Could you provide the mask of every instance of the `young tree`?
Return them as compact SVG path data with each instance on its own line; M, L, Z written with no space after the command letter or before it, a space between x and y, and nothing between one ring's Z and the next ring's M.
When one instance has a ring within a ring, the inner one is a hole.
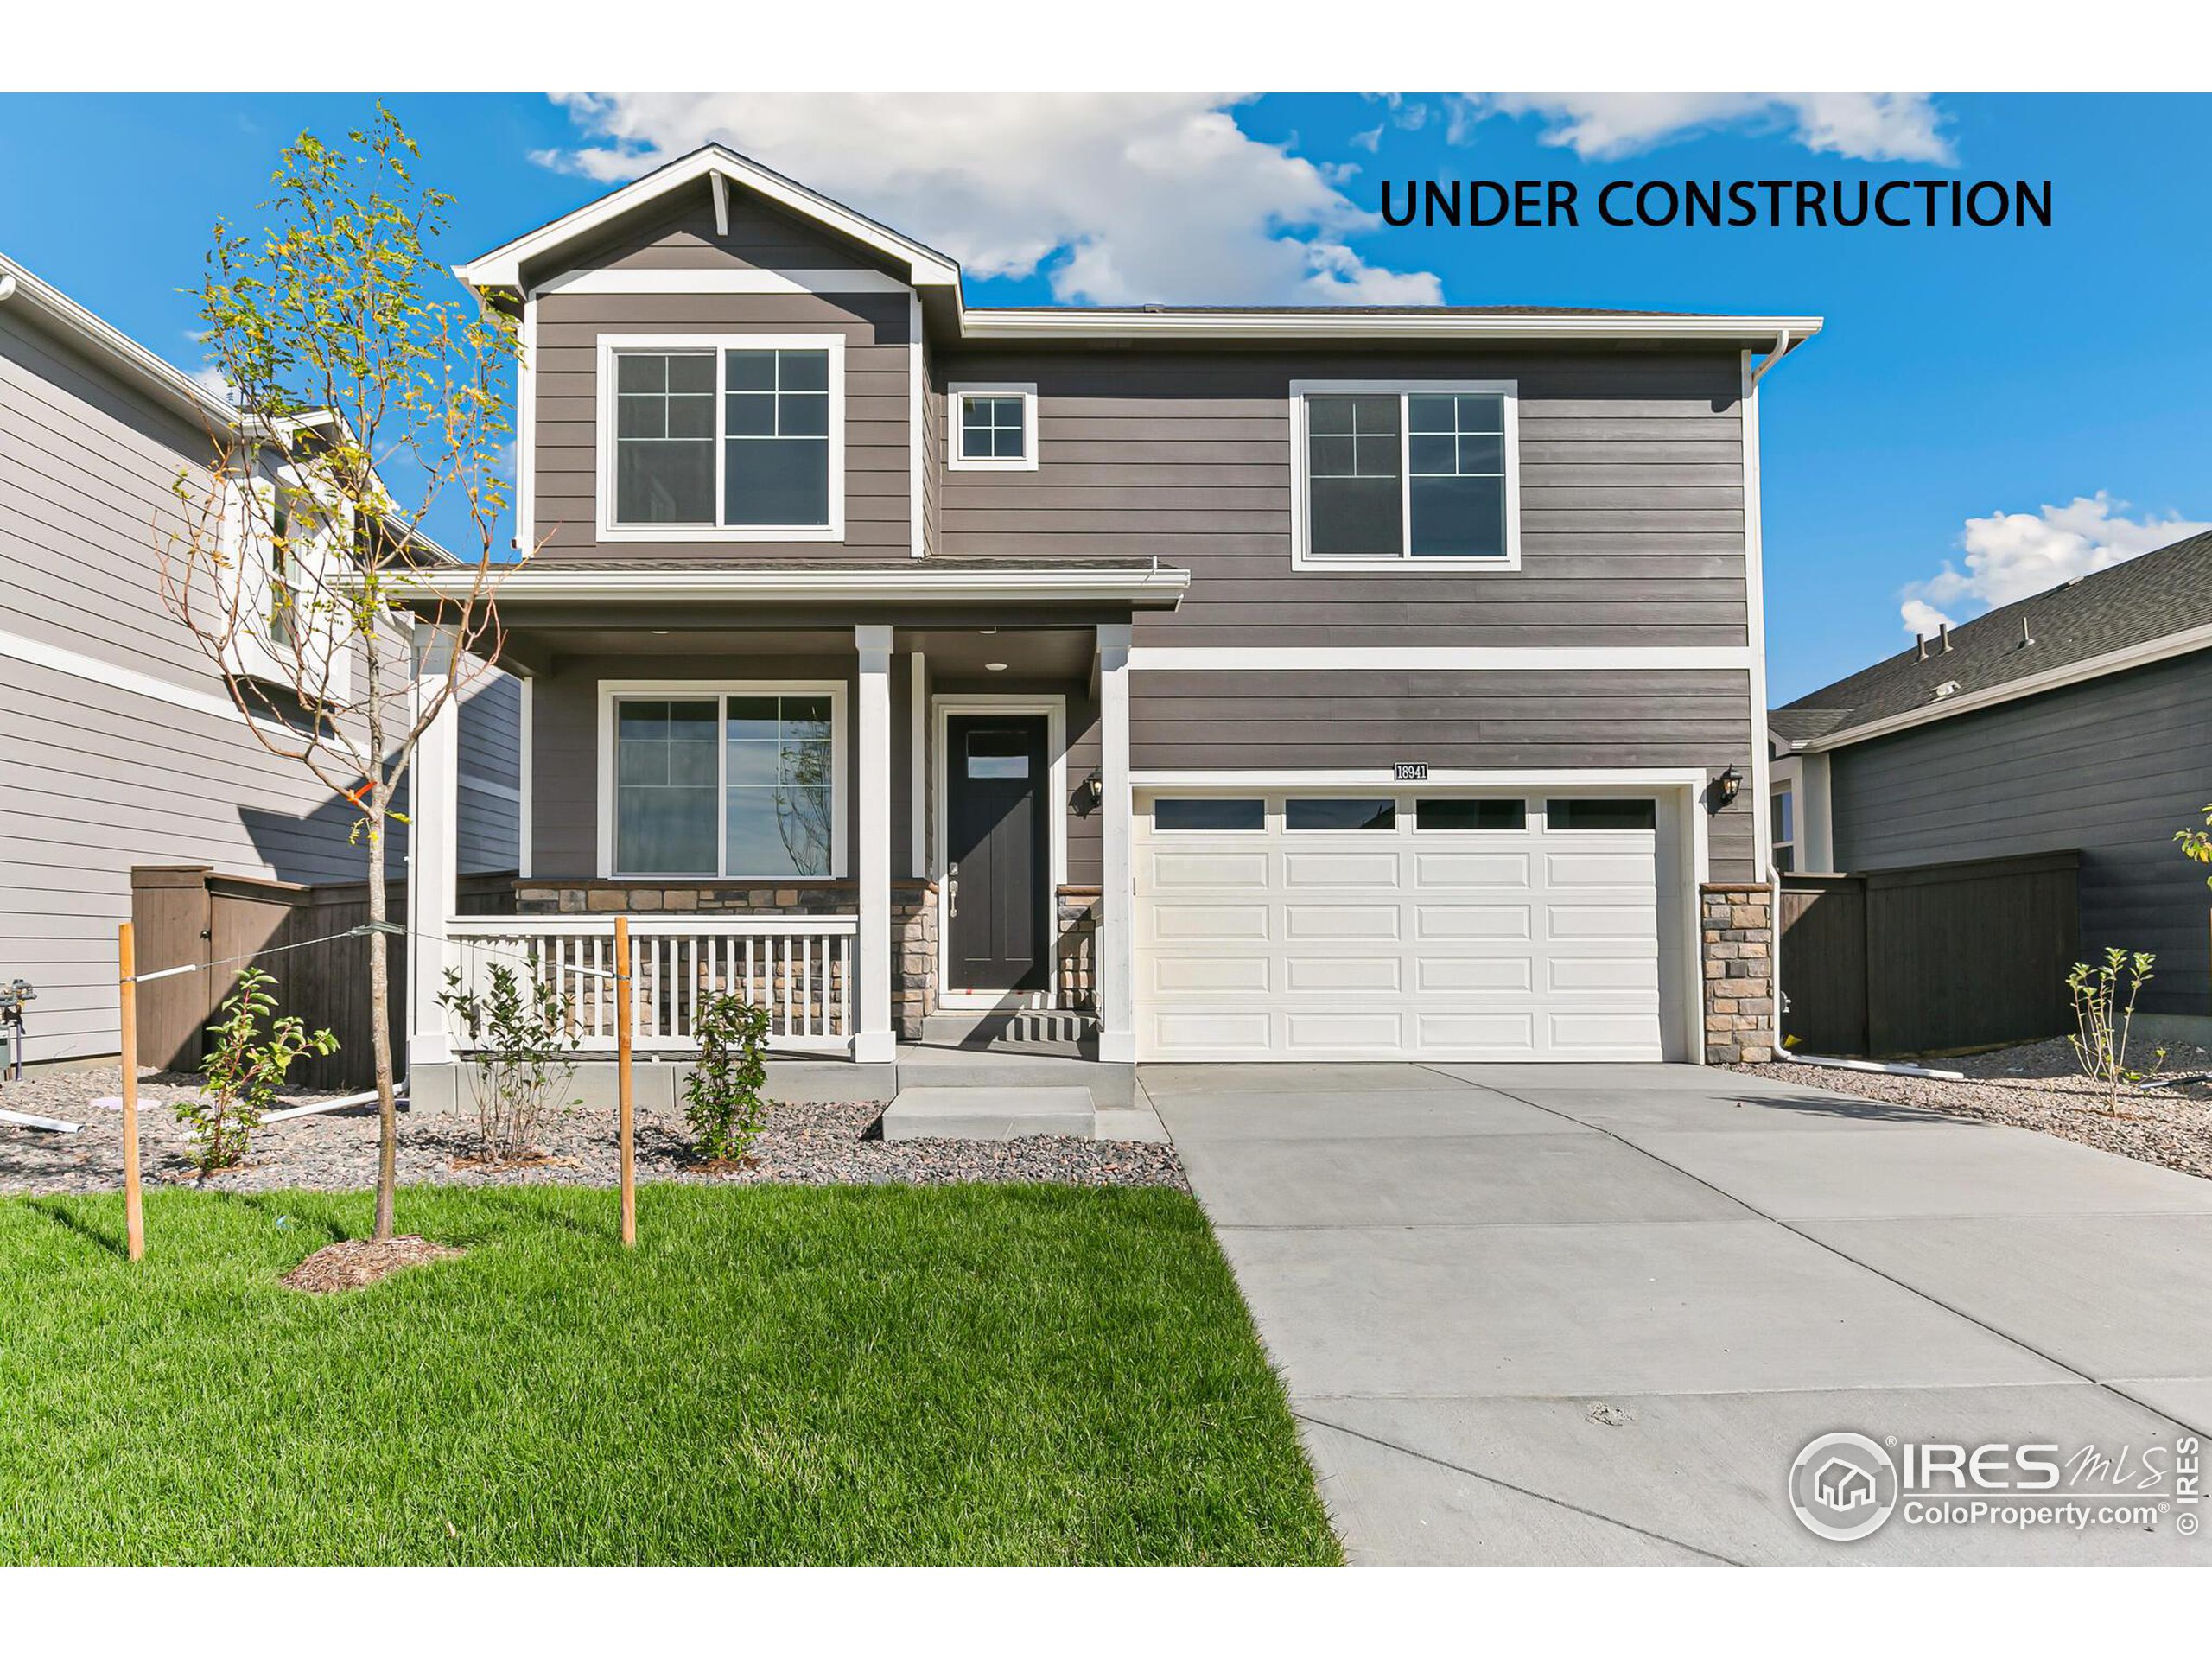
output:
M207 477L184 474L175 486L181 513L158 532L162 597L224 674L232 700L266 749L301 766L356 810L353 839L366 849L371 1019L381 1129L374 1237L395 1232L396 1134L385 854L396 797L423 734L498 657L496 533L508 499L500 466L509 424L504 385L518 349L512 321L473 302L426 248L445 230L452 198L415 177L417 148L381 103L372 121L337 146L305 133L283 152L257 234L218 220L198 296L208 356L227 385L232 416L207 422L215 463ZM459 556L475 571L467 595L431 603L416 574ZM434 549L416 530L436 509L469 528L465 555ZM418 655L414 637L424 628L452 649Z

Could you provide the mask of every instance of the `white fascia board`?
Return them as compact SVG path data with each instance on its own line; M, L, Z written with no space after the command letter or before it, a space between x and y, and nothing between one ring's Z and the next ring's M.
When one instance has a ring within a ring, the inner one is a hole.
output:
M1794 753L1819 753L1840 749L1897 732L2204 650L2212 649L2212 624L2147 641L1993 687L1958 694L1926 706L1815 738L1793 741L1789 747Z
M661 195L717 174L770 201L906 264L915 284L958 288L958 265L940 255L738 155L717 146L708 146L678 159L557 219L455 269L455 274L471 288L519 289L521 266L589 233L616 218Z
M531 284L532 295L570 294L910 294L912 285L889 273L865 268L778 269L760 268L677 270L623 268L571 270Z
M1611 646L1531 646L1217 647L1137 646L1131 651L1129 666L1137 671L1274 671L1423 670L1463 671L1573 670L1749 670L1754 659L1747 646L1654 647Z
M516 568L502 576L494 567L493 591L501 607L530 602L651 601L686 602L731 599L804 601L831 598L866 601L921 601L976 598L1031 598L1136 601L1177 599L1188 585L1189 572L1178 569L1124 571L906 571L813 569L662 571L569 571L537 567ZM467 594L475 573L472 570L417 574L407 586L427 599Z
M962 317L962 335L969 340L1099 337L1211 340L1333 338L1370 340L1636 340L1768 343L1787 332L1795 346L1821 331L1822 320L1815 317L1685 316L1624 317L1467 315L1441 310L1422 313L1271 312L1268 311L1108 313L1040 308L1017 311L970 308Z
M88 355L118 372L177 411L227 426L236 420L238 412L188 376L5 256L0 256L0 304L19 303L41 315L48 324Z

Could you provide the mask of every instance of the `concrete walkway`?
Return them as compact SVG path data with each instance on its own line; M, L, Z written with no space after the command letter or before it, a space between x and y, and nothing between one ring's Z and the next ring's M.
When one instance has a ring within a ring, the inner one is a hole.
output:
M1325 1495L1354 1561L1408 1563L2212 1561L2212 1541L2174 1525L2024 1531L1889 1524L1860 1543L1827 1543L1800 1526L1784 1493L1791 1461L1815 1434L1844 1428L1905 1441L2044 1442L2116 1459L2212 1430L2212 1183L2042 1136L1700 1068L1652 1066L1146 1066L1139 1078L1173 1135L1288 1386Z

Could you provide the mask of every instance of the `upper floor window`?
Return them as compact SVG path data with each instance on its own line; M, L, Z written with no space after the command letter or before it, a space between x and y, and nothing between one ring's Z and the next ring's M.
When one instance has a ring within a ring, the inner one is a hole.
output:
M828 540L842 536L842 338L745 336L709 339L652 337L602 340L603 429L610 434L602 459L601 534L611 539Z
M1303 569L1518 568L1516 386L1510 382L1314 383L1294 385L1294 565Z
M1795 870L1795 812L1794 792L1789 787L1773 790L1770 798L1770 828L1775 869L1779 873L1787 874Z
M951 429L950 466L956 470L1034 470L1037 467L1037 397L1035 385L1011 384L955 384L949 388Z

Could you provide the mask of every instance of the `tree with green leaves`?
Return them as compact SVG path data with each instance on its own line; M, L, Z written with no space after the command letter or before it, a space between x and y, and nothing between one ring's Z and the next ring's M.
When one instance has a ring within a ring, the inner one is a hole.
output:
M372 1028L380 1139L374 1237L394 1235L397 1150L385 857L396 799L422 736L499 655L494 549L509 494L502 467L510 423L505 387L518 350L512 321L477 304L429 250L447 227L453 197L417 179L418 149L381 103L372 120L337 145L304 133L283 151L257 232L218 220L197 296L209 361L226 385L229 413L207 420L213 465L177 480L178 514L157 526L162 597L223 674L234 703L265 749L302 766L354 810L353 841L365 850ZM458 560L476 573L466 595L436 600L419 575ZM416 529L432 517L467 526L465 553L437 549Z

